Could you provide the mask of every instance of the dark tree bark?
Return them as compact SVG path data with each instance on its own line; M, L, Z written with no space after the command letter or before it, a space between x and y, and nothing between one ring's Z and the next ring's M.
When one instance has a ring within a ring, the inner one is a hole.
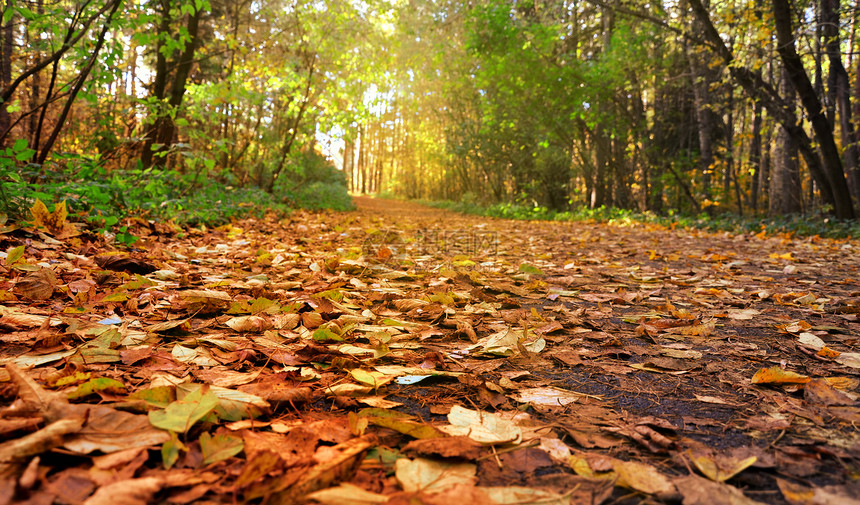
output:
M770 182L770 196L768 212L770 216L775 216L802 212L802 207L800 177L797 148L787 130L783 127L779 127L774 148L773 165ZM788 96L792 95L792 85L787 76L787 71L783 70L781 80L781 87L784 94Z
M804 68L800 57L796 51L791 21L792 13L788 0L772 0L773 11L777 37L777 51L787 72L788 79L792 84L805 110L813 129L821 157L824 178L831 188L835 215L840 218L851 219L855 217L852 201L844 174L842 160L828 120L822 109L820 100Z
M313 78L316 68L316 53L312 54L308 65L307 74L303 98L299 108L294 118L288 131L289 135L283 141L280 151L278 163L273 170L271 179L265 190L271 193L277 179L281 174L286 165L287 158L297 137L302 120L307 109L311 102L311 93Z
M858 147L854 140L854 126L852 122L852 113L849 76L843 64L840 46L839 29L839 0L821 0L820 5L822 20L823 33L826 43L826 52L830 66L830 71L828 77L828 108L833 109L827 113L833 129L836 110L838 108L840 132L842 138L844 167L848 184L849 191L855 202L860 201L860 167Z
M789 105L770 84L764 81L760 73L734 63L734 56L724 42L711 21L707 11L699 0L689 0L693 13L702 23L703 31L702 35L727 65L731 76L745 91L752 98L760 101L769 114L781 124L797 147L818 187L824 202L832 207L837 217L844 218L853 218L854 214L842 173L841 160L828 127L823 141L819 136L819 128L814 128L817 144L823 147L829 137L829 148L830 156L819 155L805 130L796 122L796 118ZM796 64L800 63L799 57L791 58L790 52L797 56L791 36L789 16L788 50L780 41L781 51L788 53L789 60ZM832 181L833 169L829 164L833 162L833 151L836 151L835 162L844 184L835 188ZM795 71L795 75L801 80L805 77L804 89L808 92L812 86L801 65L799 74ZM826 127L827 123L816 96L812 92L812 97L817 105L819 122L822 118ZM785 18L790 14L782 12L781 17L783 32L785 28ZM775 4L782 4L787 7L786 0L773 0ZM841 195L837 199L836 191Z
M4 104L8 103L20 85L28 78L61 59L64 54L86 35L93 22L113 7L113 3L107 3L88 18L81 20L81 14L93 0L87 0L78 6L78 10L71 14L67 34L61 47L55 51L24 70L13 80L7 84L0 82L0 110ZM5 135L5 131L0 130L0 136Z
M165 155L173 142L176 131L175 121L168 112L180 108L186 90L188 77L193 66L195 53L199 40L199 24L203 10L197 8L194 13L188 17L186 28L189 37L176 63L176 68L170 88L169 97L167 93L167 85L169 77L168 61L162 50L163 40L158 40L156 61L156 72L151 95L163 104L166 98L166 110L159 109L155 110L156 118L152 127L147 133L141 158L144 167L165 166ZM172 21L169 16L170 2L163 0L161 4L162 12L158 33L167 34Z
M702 189L706 199L711 197L711 172L714 161L713 150L713 143L715 124L713 116L713 112L710 108L710 84L702 65L698 61L695 54L688 45L685 50L688 61L691 75L695 106L699 152L699 170L702 177Z
M41 88L42 78L41 73L37 73L33 75L30 86L29 107L30 111L36 111L39 107L39 102L41 95ZM28 137L30 146L38 146L38 117L36 113L31 113L28 119L27 137ZM37 14L42 15L44 12L43 0L37 0L36 5ZM33 39L28 28L27 33L28 41ZM40 59L41 55L36 54L34 63Z
M14 45L14 28L15 16L12 14L6 24L0 27L0 34L2 37L2 43L0 43L0 89L6 90L10 87L12 80L12 56ZM11 127L11 117L7 108L8 97L0 101L0 148L5 147L6 134Z
M752 181L750 195L750 204L753 214L758 212L760 192L760 186L762 166L762 137L761 133L762 127L762 108L760 102L755 102L753 106L752 136L750 144L750 149L749 160L753 172L751 177Z

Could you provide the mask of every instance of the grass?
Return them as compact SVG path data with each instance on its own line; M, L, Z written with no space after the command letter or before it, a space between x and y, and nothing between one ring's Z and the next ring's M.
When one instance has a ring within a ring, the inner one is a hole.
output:
M421 204L462 213L492 217L524 220L577 221L599 222L620 225L653 224L671 228L684 228L743 233L787 234L803 237L820 236L818 237L860 239L860 220L849 221L836 219L822 214L781 216L776 218L750 217L727 213L710 215L703 213L696 215L684 215L672 213L661 215L653 213L603 207L592 209L584 207L562 212L554 211L544 207L505 203L486 206L467 202L417 200Z

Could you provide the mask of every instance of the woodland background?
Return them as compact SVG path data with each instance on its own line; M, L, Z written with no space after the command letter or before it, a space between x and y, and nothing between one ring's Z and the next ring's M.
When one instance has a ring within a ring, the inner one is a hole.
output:
M63 201L94 226L127 239L123 219L133 212L183 223L219 223L241 214L290 206L350 208L348 191L452 202L465 206L536 217L573 215L585 209L624 209L654 216L743 216L776 218L803 213L854 220L860 195L860 60L857 56L857 3L834 0L709 1L575 0L355 0L343 3L312 0L5 0L0 29L0 202L9 217L21 216L34 200Z

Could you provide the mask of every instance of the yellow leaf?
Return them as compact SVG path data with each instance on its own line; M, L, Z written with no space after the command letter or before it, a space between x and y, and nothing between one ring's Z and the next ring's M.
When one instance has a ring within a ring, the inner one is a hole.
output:
M772 259L781 259L785 260L794 261L796 258L793 257L791 252L790 252L782 254L775 253L771 253L769 257Z
M844 377L829 377L823 379L826 383L835 388L845 391L852 391L857 388L860 384L860 380L854 378Z
M42 226L47 227L45 223L50 220L50 214L46 206L40 199L36 199L35 203L33 205L30 210L33 217L34 224L38 227L38 226Z
M56 236L68 236L72 235L74 230L66 226L66 220L68 213L65 200L55 204L53 213L49 212L45 204L37 199L30 210L33 217L34 224L38 227L44 227L47 231Z
M805 384L811 380L809 377L789 371L787 371L778 366L775 366L767 369L762 369L755 373L751 381L754 384Z
M633 461L629 461L613 460L613 468L619 477L617 484L623 486L648 494L666 493L674 489L671 482L667 476L661 473L654 467L650 465Z
M722 457L719 462L705 455L693 458L693 462L703 475L716 482L723 482L733 477L751 466L757 461L757 457L751 456L742 460L734 460Z
M378 387L377 378L372 374L364 370L358 369L354 369L350 371L350 375L357 381L375 388Z

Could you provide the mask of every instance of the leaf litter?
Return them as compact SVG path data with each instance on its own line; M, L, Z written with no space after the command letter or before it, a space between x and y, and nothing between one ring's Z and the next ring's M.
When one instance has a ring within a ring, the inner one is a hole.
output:
M33 207L34 226L0 234L0 341L0 502L110 503L121 494L127 503L204 503L441 504L456 500L474 503L857 503L860 492L860 320L860 245L856 241L757 235L731 235L637 225L508 221L463 216L406 203L357 198L359 211L351 213L296 213L205 230L128 223L142 239L132 250L118 250L67 222L65 208Z

